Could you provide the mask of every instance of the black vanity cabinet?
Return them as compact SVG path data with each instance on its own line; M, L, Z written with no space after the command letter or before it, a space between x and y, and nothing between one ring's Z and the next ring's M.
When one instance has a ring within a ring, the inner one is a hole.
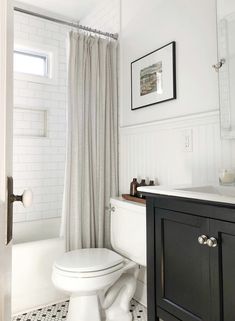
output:
M235 205L230 205L218 203L210 203L188 199L147 194L147 271L148 305L148 321L155 321L161 319L165 321L235 321Z

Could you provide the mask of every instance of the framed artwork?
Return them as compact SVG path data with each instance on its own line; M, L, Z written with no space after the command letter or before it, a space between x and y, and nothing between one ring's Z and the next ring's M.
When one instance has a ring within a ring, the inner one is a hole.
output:
M153 105L171 100L176 99L176 42L172 42L136 60L131 63L131 109L133 110Z

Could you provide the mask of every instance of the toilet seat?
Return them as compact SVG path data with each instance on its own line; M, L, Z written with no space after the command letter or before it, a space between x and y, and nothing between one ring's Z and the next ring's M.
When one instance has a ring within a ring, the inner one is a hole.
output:
M66 253L55 262L53 268L55 270L62 276L74 278L87 278L96 277L108 274L116 271L122 268L124 264L124 258L118 254L110 250L103 248L99 248L97 249L82 249L69 252Z
M84 278L95 278L101 276L107 275L111 273L119 270L123 268L124 264L122 263L107 269L91 272L72 272L59 269L57 268L59 267L53 267L56 272L62 276L70 278L77 278L75 279Z

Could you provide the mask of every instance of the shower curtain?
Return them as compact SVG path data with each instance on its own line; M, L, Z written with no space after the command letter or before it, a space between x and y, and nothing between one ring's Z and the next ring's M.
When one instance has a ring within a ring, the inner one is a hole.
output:
M109 201L110 197L118 195L118 47L117 42L77 32L71 31L70 36L69 70L68 79L68 125L66 170L61 234L65 237L67 250L95 247L110 247L110 230Z

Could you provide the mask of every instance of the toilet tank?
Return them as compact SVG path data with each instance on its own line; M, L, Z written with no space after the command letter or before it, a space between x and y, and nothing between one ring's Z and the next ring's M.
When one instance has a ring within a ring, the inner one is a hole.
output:
M143 204L136 203L124 200L121 198L110 198L111 210L111 243L114 250L120 254L139 264L139 265L146 266L146 206Z

